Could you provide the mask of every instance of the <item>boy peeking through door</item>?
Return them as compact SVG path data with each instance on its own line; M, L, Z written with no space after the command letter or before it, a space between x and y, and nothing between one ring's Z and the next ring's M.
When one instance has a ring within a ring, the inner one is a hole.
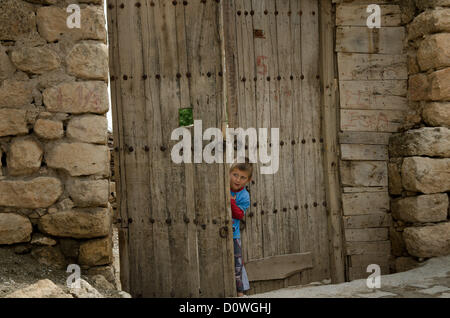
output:
M249 289L249 284L242 260L242 249L240 233L240 220L242 220L247 210L250 206L250 196L248 192L244 187L251 181L253 169L252 165L247 158L246 158L244 163L234 163L231 167L229 172L230 176L230 187L233 235L234 253L235 267L235 274L237 293L238 297L242 297L244 291Z

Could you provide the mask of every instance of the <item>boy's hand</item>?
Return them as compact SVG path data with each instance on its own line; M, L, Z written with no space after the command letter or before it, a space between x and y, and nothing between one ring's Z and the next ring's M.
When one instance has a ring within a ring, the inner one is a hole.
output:
M234 196L230 196L232 197L230 198L235 200L236 198L236 193Z

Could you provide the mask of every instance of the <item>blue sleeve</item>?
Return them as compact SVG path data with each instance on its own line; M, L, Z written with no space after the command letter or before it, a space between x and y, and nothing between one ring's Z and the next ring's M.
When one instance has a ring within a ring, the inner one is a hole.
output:
M239 196L236 201L236 205L245 213L246 211L250 206L250 197L248 192L246 192Z

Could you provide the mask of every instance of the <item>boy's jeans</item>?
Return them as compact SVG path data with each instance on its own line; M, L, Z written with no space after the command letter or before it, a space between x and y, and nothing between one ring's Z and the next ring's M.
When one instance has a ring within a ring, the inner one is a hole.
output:
M242 292L249 289L249 284L248 280L242 261L242 254L241 239L233 239L234 247L235 270L236 287L238 292Z

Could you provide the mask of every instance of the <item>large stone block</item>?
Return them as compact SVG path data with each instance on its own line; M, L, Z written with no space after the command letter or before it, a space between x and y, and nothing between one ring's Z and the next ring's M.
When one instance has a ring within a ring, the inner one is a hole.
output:
M43 156L43 150L39 143L32 138L26 137L24 138L20 137L16 137L11 143L10 149L7 158L7 165L9 174L15 176L21 175L32 174L38 171L40 167Z
M46 119L38 119L35 124L34 129L34 133L41 138L47 139L49 140L62 138L64 134L63 124L62 121L58 121Z
M12 109L0 109L0 137L4 136L20 134L27 134L28 130L26 118L27 113L26 110Z
M450 67L440 70L436 71L430 74L428 80L430 84L429 93L429 100L436 101L450 101Z
M65 112L74 114L87 113L92 113L103 114L107 112L109 108L109 102L107 84L99 81L89 81L85 82L75 82L63 83L55 87L44 89L43 96L44 103L48 111L53 112Z
M450 7L450 0L415 0L415 3L417 7L421 10L427 9L427 8L446 7Z
M409 227L404 230L403 235L408 253L417 257L433 257L442 256L450 254L450 222L440 223L434 226L414 227Z
M441 103L435 102L430 102L425 105L423 109L422 115L423 119L427 125L434 126L439 126L450 127L450 102L445 102Z
M418 157L408 157L403 160L402 171L402 182L404 189L414 192L421 192L426 194L446 192L450 190L450 158L441 159Z
M12 244L30 241L31 237L32 229L32 224L28 218L17 214L9 213L0 213L0 244Z
M60 59L57 53L49 48L43 47L24 47L14 50L11 54L11 59L17 68L23 71L36 74L41 74L45 72L53 70L59 67L61 63Z
M420 195L419 196L402 198L398 199L392 201L391 208L392 213L395 218L406 222L417 223L438 222L445 221L447 217L449 202L448 195L444 193L442 194Z
M51 177L39 177L28 181L16 180L0 180L0 206L16 207L21 208L45 208L54 204L61 195L63 191L62 185L59 179Z
M27 82L22 81L10 80L4 80L0 87L0 107L18 107L28 105L33 101L32 94L32 90L30 86Z
M439 34L434 34L426 38L420 45L417 55L418 62L422 71L426 71L433 68L439 68L446 67L450 66L450 33L437 33Z
M99 206L107 206L108 201L109 197L109 189L108 180L105 179L101 180L93 180L71 179L67 184L67 190L70 196L76 205L80 207Z
M428 10L418 15L408 27L408 40L412 40L420 37L426 34L430 34L442 32L450 32L450 8L446 8L444 9L432 10Z
M37 282L24 288L15 291L7 295L6 298L74 298L69 294L67 294L59 287L50 280L48 279L44 279Z
M74 139L78 141L90 143L103 144L107 144L108 132L108 122L106 116L88 115L73 117L69 122L67 128L67 136Z
M421 156L440 157L450 157L450 129L443 127L431 128L425 127L423 128L410 130L406 132L395 134L390 138L389 149L389 153L391 157Z
M0 44L0 81L12 77L16 69L10 59L6 52L6 51L5 47Z
M10 40L15 41L22 35L33 32L36 32L36 18L33 5L22 0L2 0L0 3L0 40Z
M55 6L47 6L41 7L37 10L37 25L40 33L49 43L63 38L67 38L75 42L79 40L85 39L100 40L106 43L106 32L104 12L102 7L89 6L80 10L80 28L68 28L67 23L67 19L69 15L64 8L60 8Z
M78 176L98 174L105 176L109 176L109 152L107 146L87 144L85 143L59 143L48 151L45 156L48 167L58 169L62 169L68 172L72 176Z
M112 241L110 235L109 237L87 241L80 245L80 252L78 261L80 265L96 266L103 265L112 264Z
M66 57L66 61L68 73L84 79L103 80L108 81L108 47L102 43L96 43L84 42L75 45Z
M418 73L420 74L415 74L410 76L408 82L408 88L409 96L410 100L415 101L421 101L428 100L429 92L429 86L430 88L429 80L427 75L422 73Z
M49 235L61 237L84 238L94 238L107 236L109 233L112 220L111 214L107 208L96 208L92 209L75 209L48 214L40 218L38 222L38 227L41 232Z

